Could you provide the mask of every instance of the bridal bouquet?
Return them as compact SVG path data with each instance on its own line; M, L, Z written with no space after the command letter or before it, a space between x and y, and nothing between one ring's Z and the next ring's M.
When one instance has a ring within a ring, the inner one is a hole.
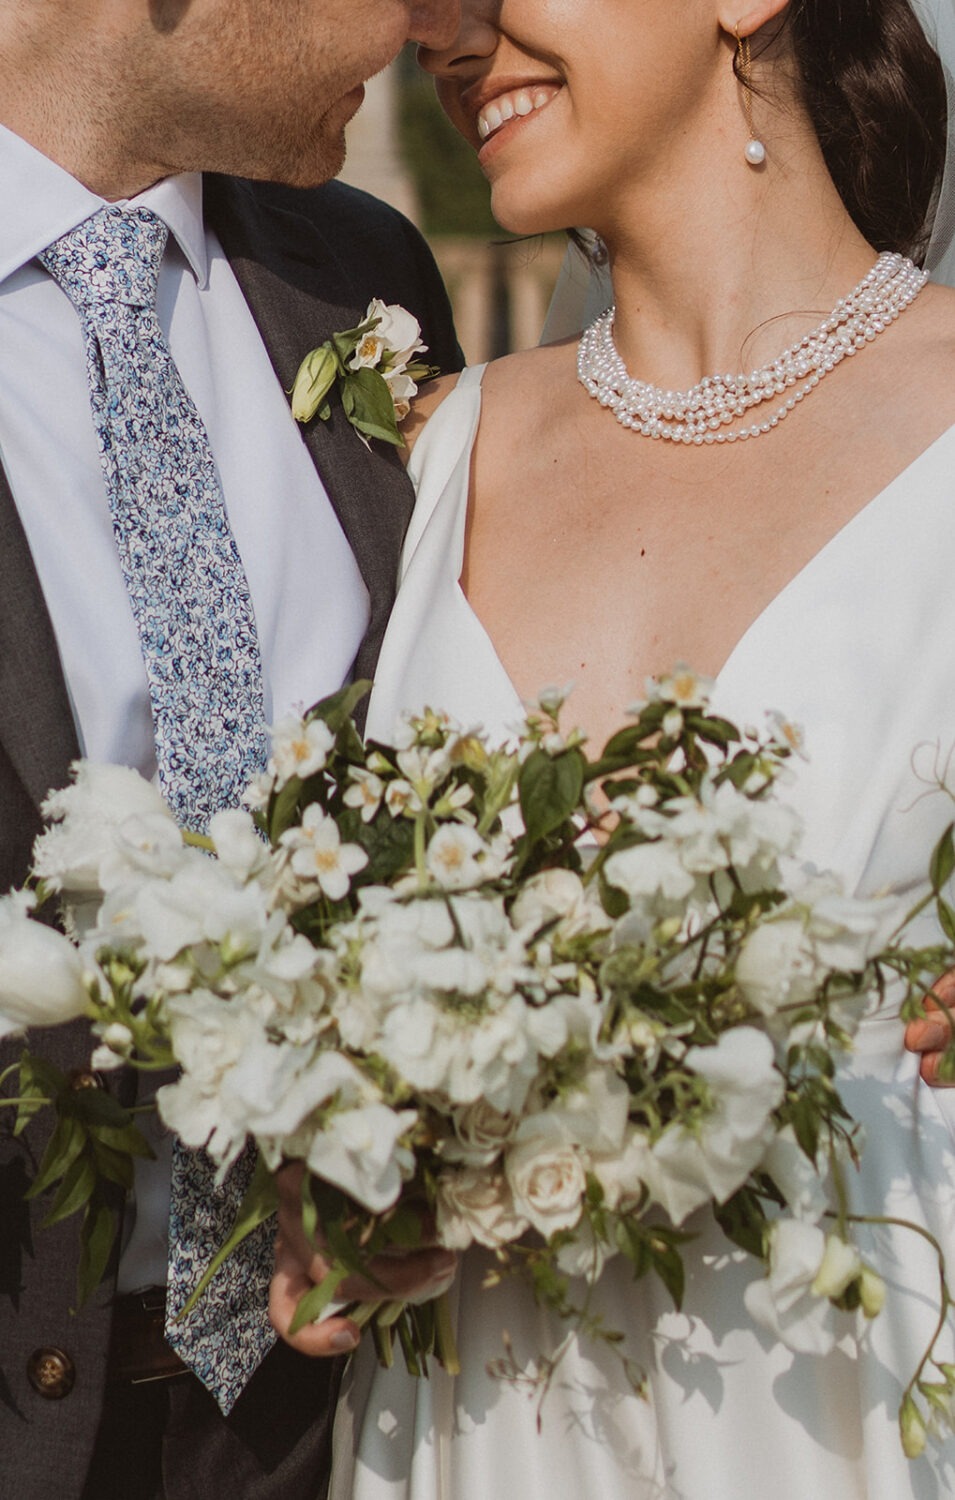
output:
M248 790L249 809L218 814L207 838L180 831L153 787L129 770L80 763L72 786L49 797L30 893L13 893L0 905L0 1032L87 1015L97 1042L90 1068L179 1066L178 1080L158 1090L164 1124L226 1172L251 1138L259 1163L225 1254L276 1206L275 1171L303 1162L302 1219L334 1269L300 1304L299 1324L321 1315L346 1277L388 1247L412 1247L429 1234L450 1248L489 1247L500 1275L524 1275L540 1300L597 1338L617 1338L588 1312L586 1291L610 1256L625 1255L637 1276L657 1274L680 1304L689 1214L709 1207L729 1240L763 1260L767 1275L747 1292L748 1313L793 1347L823 1352L834 1344L833 1307L875 1317L886 1293L876 1269L861 1259L840 1185L860 1146L835 1084L835 1062L888 984L911 1004L952 955L899 944L905 914L894 899L853 900L833 878L802 872L795 859L800 825L775 786L793 737L782 722L760 739L707 712L706 685L685 671L661 682L595 759L560 724L561 694L545 694L504 749L432 712L407 721L395 744L362 743L350 716L365 684L275 726L269 771ZM142 1148L131 1117L102 1090L76 1090L38 1057L21 1059L18 1126L51 1101L60 1117L34 1190L58 1186L50 1217L83 1211L88 1285L101 1273L110 1243L100 1179L128 1182L130 1154ZM391 1304L384 1295L362 1309L386 1363L397 1343L416 1374L430 1353L457 1365L445 1303ZM918 1452L930 1414L952 1404L955 1370L934 1360L932 1346L905 1391L900 1415L907 1452ZM941 893L955 865L951 828L932 856L931 887L947 932L955 923ZM36 920L35 907L59 899L68 937Z

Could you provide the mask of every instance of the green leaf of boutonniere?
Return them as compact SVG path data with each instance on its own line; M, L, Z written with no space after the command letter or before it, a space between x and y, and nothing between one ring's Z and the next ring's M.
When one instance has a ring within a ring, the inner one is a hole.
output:
M387 381L377 370L366 368L347 372L341 383L342 402L346 416L359 433L367 438L376 438L403 447L404 441L396 425L394 402Z

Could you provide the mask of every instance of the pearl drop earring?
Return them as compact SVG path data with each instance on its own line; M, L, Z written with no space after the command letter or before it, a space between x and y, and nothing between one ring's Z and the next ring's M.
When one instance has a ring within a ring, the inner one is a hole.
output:
M737 48L734 70L742 88L743 110L750 137L744 149L744 155L747 162L754 167L762 165L766 159L766 149L763 143L756 135L753 117L751 79L751 59L750 42L748 37L740 37L738 28L734 28Z

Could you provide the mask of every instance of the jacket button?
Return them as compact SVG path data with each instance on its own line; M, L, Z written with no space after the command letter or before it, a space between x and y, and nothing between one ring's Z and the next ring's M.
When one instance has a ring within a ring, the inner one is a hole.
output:
M27 1361L26 1372L30 1385L42 1397L49 1400L59 1400L69 1395L75 1384L75 1367L71 1358L63 1351L54 1347L41 1347L33 1352Z

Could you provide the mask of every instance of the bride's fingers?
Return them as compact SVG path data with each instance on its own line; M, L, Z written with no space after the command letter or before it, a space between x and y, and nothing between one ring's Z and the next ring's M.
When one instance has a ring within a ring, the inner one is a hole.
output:
M924 1082L936 1087L952 1087L952 1081L939 1077L942 1055L951 1044L955 1033L950 1013L955 1007L955 971L948 971L933 983L931 991L924 996L922 1002L925 1015L908 1023L904 1035L904 1044L909 1051L920 1054L920 1075Z

